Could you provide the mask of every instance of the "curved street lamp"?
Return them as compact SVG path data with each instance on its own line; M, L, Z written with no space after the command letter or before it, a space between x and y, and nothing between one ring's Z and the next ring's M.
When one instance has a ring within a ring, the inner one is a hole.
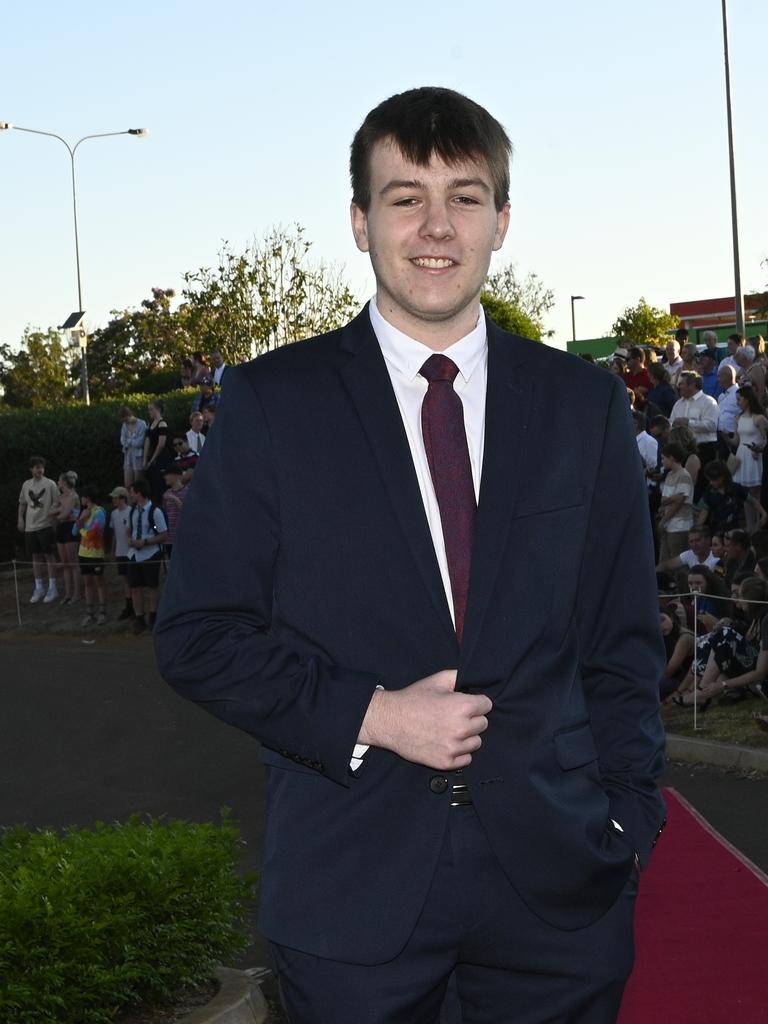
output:
M7 122L0 121L0 130L16 130L55 138L65 146L70 156L73 212L78 300L77 321L80 339L83 399L88 405L90 400L89 393L85 330L79 326L84 316L82 294L79 247L75 166L75 155L78 148L83 142L90 139L122 135L130 135L144 138L150 131L146 128L137 128L120 131L90 134L83 137L71 145L62 137L56 133L23 127ZM69 320L77 315L73 313Z

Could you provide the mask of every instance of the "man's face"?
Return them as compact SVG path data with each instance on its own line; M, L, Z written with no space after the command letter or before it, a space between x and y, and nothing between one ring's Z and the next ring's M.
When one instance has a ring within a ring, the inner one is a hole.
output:
M30 467L31 476L36 480L40 480L44 476L45 468L40 464L36 464Z
M190 450L186 438L179 438L174 439L173 444L176 455L186 455Z
M668 361L673 362L679 357L679 344L675 341L671 341L667 343L665 351Z
M191 429L196 432L198 432L201 430L203 423L203 419L202 415L197 415L191 419Z
M710 546L707 539L697 532L695 533L689 533L689 545L691 550L703 561L709 554Z
M213 366L217 368L223 364L223 358L221 352L217 351L213 351L210 358Z
M371 200L367 213L353 203L351 210L353 232L359 250L369 253L377 285L377 302L383 316L399 329L418 338L428 325L443 325L446 346L473 329L478 299L488 268L492 251L500 249L509 223L509 203L499 212L494 207L492 178L485 164L471 161L449 166L434 155L426 168L410 162L392 142L377 142L370 156ZM434 326L428 333L435 337Z
M681 377L678 384L678 390L682 398L689 398L693 396L695 389L691 381Z
M727 347L729 354L733 357L739 346L737 340L728 338L727 343Z

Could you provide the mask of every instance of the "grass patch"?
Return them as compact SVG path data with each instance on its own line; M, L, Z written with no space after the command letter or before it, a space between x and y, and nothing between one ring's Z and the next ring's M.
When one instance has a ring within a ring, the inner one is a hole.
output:
M92 829L71 828L61 833L15 827L0 833L0 1020L5 1024L109 1024L124 1010L147 1003L161 1004L173 1001L180 989L198 986L209 978L215 964L247 947L250 937L242 925L246 906L254 896L254 877L240 878L235 871L240 842L238 830L225 817L220 825L133 819L123 824L98 824Z
M677 735L739 745L768 751L768 732L762 731L752 718L754 713L768 714L768 701L757 698L749 698L735 705L720 705L717 699L713 700L705 712L699 711L696 731L693 726L693 711L692 707L682 708L671 705L664 705L662 709L662 718L667 731Z

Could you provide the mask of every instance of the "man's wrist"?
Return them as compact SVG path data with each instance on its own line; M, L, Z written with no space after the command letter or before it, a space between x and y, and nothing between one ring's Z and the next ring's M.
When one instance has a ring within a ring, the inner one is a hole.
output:
M383 720L385 716L385 709L387 702L387 692L379 685L373 693L361 726L357 741L358 744L368 746L381 746L381 738L383 731Z

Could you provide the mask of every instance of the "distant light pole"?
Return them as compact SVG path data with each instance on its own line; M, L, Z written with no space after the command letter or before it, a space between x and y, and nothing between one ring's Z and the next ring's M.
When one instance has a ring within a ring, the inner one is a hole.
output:
M87 405L90 401L88 379L87 356L87 336L85 331L80 325L84 316L82 296L78 228L75 165L75 154L79 146L85 141L89 139L121 135L128 135L143 137L149 133L147 128L130 129L121 131L90 134L81 138L72 147L63 137L51 132L26 128L7 122L0 121L0 131L12 129L55 138L64 144L70 156L74 231L78 298L78 306L77 321L79 329L79 342L81 353L81 378L83 398ZM72 314L70 320L77 314Z
M721 0L722 13L727 116L729 159L731 207L734 269L736 331L743 336L745 332L743 297L741 282L736 194L735 171L730 83L730 76L726 0Z
M571 295L570 299L571 303L572 325L572 339L575 343L576 339L575 314L575 301L582 300L586 297L579 295Z

